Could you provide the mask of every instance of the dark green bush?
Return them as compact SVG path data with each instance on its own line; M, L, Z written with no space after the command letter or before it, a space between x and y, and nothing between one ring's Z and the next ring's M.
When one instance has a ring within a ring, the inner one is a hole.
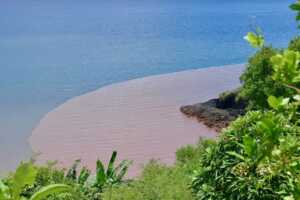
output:
M242 83L241 90L239 96L247 100L248 102L248 109L265 109L269 107L267 100L268 96L286 96L290 95L291 90L287 88L272 79L273 67L271 61L271 57L275 55L279 51L270 47L264 47L258 51L254 56L250 58L246 69L240 78Z
M254 112L248 112L246 116L238 119L232 123L230 127L223 132L217 144L211 146L206 149L206 153L202 154L200 163L200 167L195 176L192 185L193 190L197 199L202 200L210 199L219 200L231 199L268 200L283 199L293 193L299 180L299 176L300 162L299 158L300 154L300 129L289 122L285 117L273 112L264 112L256 111Z
M300 37L298 36L296 37L290 41L288 48L290 50L296 51L300 52Z

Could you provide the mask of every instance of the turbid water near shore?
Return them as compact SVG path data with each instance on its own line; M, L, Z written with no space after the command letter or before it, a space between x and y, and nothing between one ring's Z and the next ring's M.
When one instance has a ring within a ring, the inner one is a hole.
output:
M30 143L34 152L40 153L37 161L42 162L49 160L59 160L59 165L67 167L76 159L82 159L83 163L94 170L96 158L99 158L107 162L113 149L119 152L119 158L133 160L135 164L130 168L129 176L135 176L140 172L141 166L151 159L158 159L165 163L170 164L174 162L176 149L184 145L196 143L200 137L216 138L216 132L209 129L195 120L187 118L179 110L181 105L190 104L207 100L214 97L223 91L233 89L239 86L239 77L244 68L243 64L221 67L212 67L144 78L111 85L72 99L47 114L40 122L34 130L30 138Z

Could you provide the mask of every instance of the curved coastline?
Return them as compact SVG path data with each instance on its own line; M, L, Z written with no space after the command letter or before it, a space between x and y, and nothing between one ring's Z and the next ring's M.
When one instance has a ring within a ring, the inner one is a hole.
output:
M29 140L34 152L41 153L38 159L39 163L49 160L58 160L59 165L67 167L76 159L82 158L83 164L94 170L97 157L107 162L112 151L117 150L119 154L119 159L127 159L134 160L134 165L130 168L129 176L136 176L140 171L141 166L151 159L158 159L165 163L170 164L174 162L176 149L183 145L196 143L199 137L215 137L217 133L194 120L186 118L179 110L179 106L205 101L216 96L225 90L233 89L239 85L239 77L245 65L231 65L220 67L212 67L140 78L103 87L89 93L73 98L46 114L33 131Z

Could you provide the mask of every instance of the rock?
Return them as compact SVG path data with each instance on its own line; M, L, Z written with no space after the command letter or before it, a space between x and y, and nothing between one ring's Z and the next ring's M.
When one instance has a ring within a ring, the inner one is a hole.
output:
M236 96L238 92L231 92L229 93L223 94L218 98L209 100L209 101L192 105L188 105L180 107L180 111L189 117L196 117L199 121L203 123L210 128L212 128L219 132L230 124L230 122L234 120L239 116L244 115L245 112L246 102L242 100L237 100Z

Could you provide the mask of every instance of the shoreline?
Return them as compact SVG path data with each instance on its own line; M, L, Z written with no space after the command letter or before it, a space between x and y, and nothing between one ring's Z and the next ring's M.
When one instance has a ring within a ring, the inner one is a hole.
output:
M167 164L174 163L176 149L184 145L196 143L200 137L216 137L217 133L194 120L186 117L179 110L180 106L195 103L213 98L225 90L233 89L239 85L238 78L244 68L244 64L205 68L152 76L109 85L83 95L73 98L46 114L35 127L29 139L33 151L42 154L38 157L38 161L43 163L48 160L58 159L59 166L67 167L71 165L74 160L82 158L83 164L94 170L97 157L107 162L112 151L117 150L119 154L119 159L126 159L133 160L134 164L129 171L129 176L135 176L139 174L141 166L151 159L158 159Z

